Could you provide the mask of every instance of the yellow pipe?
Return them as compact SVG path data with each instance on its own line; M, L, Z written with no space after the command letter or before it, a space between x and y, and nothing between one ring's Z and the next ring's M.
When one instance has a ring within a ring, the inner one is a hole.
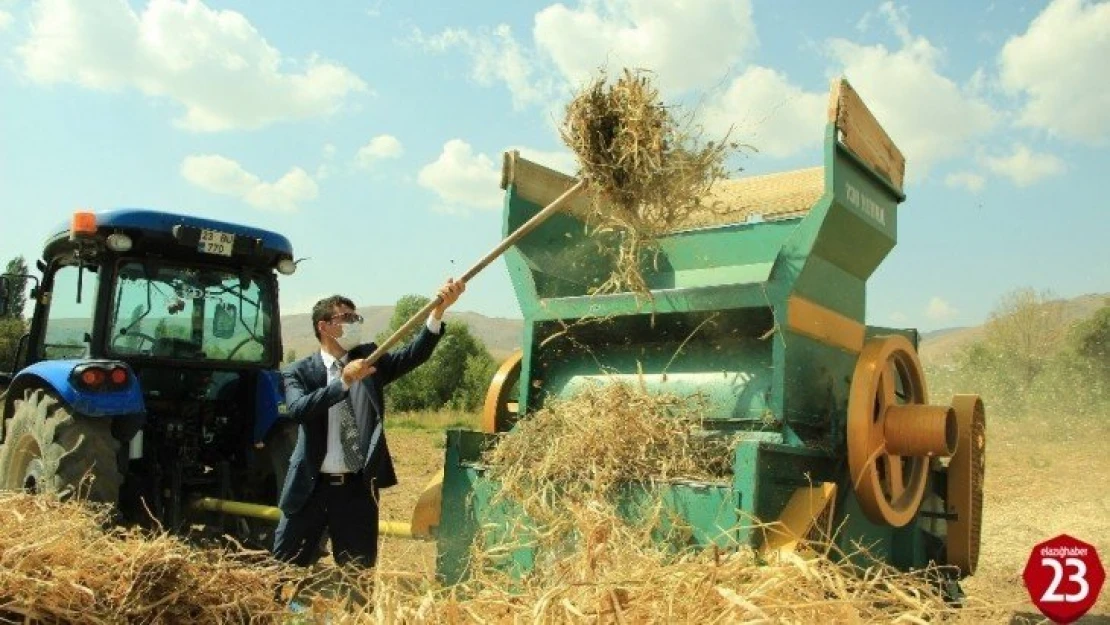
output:
M244 502L225 500L209 497L205 497L195 500L192 504L193 510L215 512L261 519L276 522L280 521L281 511L276 507ZM403 522L379 520L379 534L381 535L405 538L413 538L411 525Z

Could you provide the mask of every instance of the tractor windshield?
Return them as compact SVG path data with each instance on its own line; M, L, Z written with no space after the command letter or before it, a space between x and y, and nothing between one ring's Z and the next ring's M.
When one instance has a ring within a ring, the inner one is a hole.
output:
M117 273L114 298L110 315L108 351L119 357L138 356L179 360L228 361L263 364L271 360L274 301L272 282L267 275L245 270L241 273L226 269L131 261L123 261Z

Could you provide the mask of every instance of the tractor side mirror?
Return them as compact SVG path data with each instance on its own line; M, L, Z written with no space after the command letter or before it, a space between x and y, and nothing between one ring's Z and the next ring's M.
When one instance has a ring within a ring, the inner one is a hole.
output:
M8 316L10 303L10 293L11 283L7 275L0 275L0 317L4 317Z
M213 317L212 326L212 331L214 336L221 339L226 339L230 338L234 335L237 313L237 309L235 305L228 303L221 302L216 305Z

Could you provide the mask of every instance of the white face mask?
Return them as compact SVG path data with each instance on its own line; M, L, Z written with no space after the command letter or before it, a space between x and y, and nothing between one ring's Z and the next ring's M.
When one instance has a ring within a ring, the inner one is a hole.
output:
M356 323L344 323L339 325L342 333L339 337L334 337L339 346L344 350L349 351L361 343L362 324Z

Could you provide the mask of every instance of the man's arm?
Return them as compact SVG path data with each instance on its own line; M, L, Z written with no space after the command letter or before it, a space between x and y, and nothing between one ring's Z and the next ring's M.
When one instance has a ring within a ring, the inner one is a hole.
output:
M446 324L429 319L414 339L402 348L383 355L376 364L378 374L383 385L388 384L403 376L428 360L446 330ZM432 333L432 326L438 326L438 333Z
M442 321L445 311L454 304L465 289L465 283L450 278L439 290L438 295L439 303L432 311L425 324L412 342L400 349L382 356L376 364L382 385L386 385L404 375L427 360L431 355L436 345L447 329ZM372 353L375 348L371 343L368 353Z
M330 407L342 400L346 392L342 379L338 378L326 386L309 392L296 368L282 371L285 389L288 417L298 423L304 423L315 418L326 418Z

